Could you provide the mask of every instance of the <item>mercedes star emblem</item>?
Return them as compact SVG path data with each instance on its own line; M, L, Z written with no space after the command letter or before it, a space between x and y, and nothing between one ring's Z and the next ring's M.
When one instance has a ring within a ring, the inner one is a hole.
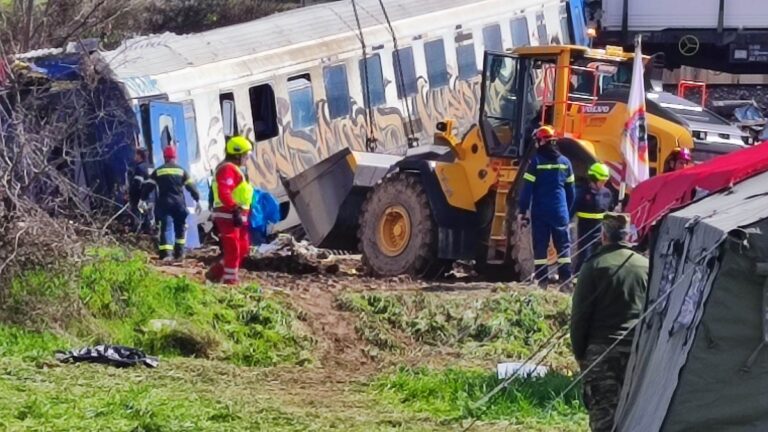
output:
M696 54L699 50L700 46L700 42L698 38L692 35L686 35L681 38L679 42L679 49L680 53L686 56L692 56Z

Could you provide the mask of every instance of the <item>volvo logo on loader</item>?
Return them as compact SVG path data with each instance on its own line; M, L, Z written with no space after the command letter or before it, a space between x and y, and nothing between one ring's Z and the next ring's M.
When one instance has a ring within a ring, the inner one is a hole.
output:
M583 109L583 113L588 114L609 114L613 109L615 105L614 103L598 103L591 106L585 106Z

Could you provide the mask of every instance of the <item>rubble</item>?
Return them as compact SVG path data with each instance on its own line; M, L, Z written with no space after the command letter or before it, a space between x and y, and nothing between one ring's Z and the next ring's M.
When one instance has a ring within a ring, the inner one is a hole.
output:
M250 271L274 271L293 274L307 274L316 273L333 274L356 275L362 272L361 255L350 255L343 252L320 249L313 246L306 240L298 241L288 234L280 234L271 243L265 244L252 248L252 254L243 267Z

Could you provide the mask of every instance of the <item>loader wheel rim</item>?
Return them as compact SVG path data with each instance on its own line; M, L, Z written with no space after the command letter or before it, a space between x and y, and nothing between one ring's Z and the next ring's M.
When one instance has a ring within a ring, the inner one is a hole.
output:
M381 251L388 256L398 256L404 251L410 242L411 234L411 222L408 213L405 208L399 205L394 205L385 209L379 221L378 237L378 241Z

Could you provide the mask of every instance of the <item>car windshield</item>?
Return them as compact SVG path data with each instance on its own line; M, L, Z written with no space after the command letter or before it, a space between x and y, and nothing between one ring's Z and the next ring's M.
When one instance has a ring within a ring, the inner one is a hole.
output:
M672 112L689 121L696 122L705 123L722 126L729 126L730 123L708 110L697 107L680 106L662 103L661 105Z

